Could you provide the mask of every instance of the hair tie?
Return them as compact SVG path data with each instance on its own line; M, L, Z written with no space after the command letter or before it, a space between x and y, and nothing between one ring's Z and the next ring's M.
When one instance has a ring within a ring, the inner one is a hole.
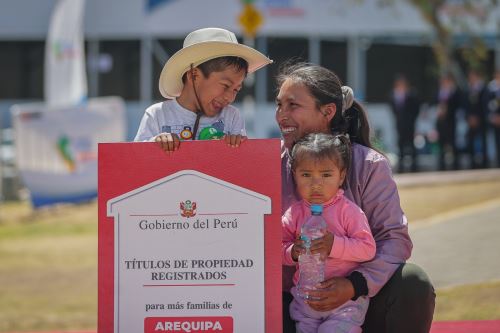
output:
M346 134L337 134L333 136L334 144L337 145L341 144L342 143L350 144L350 139L349 134L345 133Z
M351 88L348 86L343 86L341 87L342 95L342 112L343 112L351 107L353 103L354 99L354 94L352 88Z

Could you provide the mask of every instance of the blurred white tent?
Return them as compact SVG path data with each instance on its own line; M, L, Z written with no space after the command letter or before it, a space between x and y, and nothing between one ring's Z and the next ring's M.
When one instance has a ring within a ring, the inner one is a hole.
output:
M30 192L31 200L34 208L64 202L79 202L89 200L97 196L97 150L99 142L109 142L124 141L126 136L125 107L123 100L117 97L107 97L87 99L87 89L83 37L83 24L84 0L58 0L51 19L45 50L45 103L18 104L11 107L13 122L17 166L24 184Z

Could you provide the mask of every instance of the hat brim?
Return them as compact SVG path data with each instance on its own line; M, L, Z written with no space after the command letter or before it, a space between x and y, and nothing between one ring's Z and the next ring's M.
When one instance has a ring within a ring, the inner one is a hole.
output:
M177 97L181 94L183 87L182 77L186 71L190 69L191 64L195 67L202 63L215 58L226 56L234 56L242 58L247 61L249 66L248 73L252 73L261 68L271 63L273 61L258 51L245 45L227 42L222 42L212 41L199 43L184 48L175 53L166 63L163 68L160 76L159 85L159 89L163 97L168 98L172 98Z

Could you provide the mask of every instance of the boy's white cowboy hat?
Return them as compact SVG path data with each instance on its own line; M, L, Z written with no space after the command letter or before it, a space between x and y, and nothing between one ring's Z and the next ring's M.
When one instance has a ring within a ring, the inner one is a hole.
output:
M234 33L224 29L218 28L205 28L191 32L184 40L183 48L170 57L164 66L160 76L159 85L159 89L163 97L168 98L178 97L181 93L183 86L182 77L186 71L190 69L191 64L195 67L209 60L224 56L234 56L242 58L247 61L249 66L248 73L251 73L273 62L270 59L258 51L243 44L239 44Z

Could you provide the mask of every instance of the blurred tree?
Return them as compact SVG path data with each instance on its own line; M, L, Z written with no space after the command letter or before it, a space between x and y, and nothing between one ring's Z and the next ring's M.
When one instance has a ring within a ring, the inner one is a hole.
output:
M481 70L481 65L486 60L488 53L487 47L484 41L477 33L487 20L488 16L496 10L498 4L498 0L405 0L417 9L425 21L429 24L433 31L435 36L432 46L439 68L439 74L449 73L453 73L456 78L463 82L464 75L461 70L456 57L456 47L453 41L454 35L461 34L464 38L461 50L462 57L470 68ZM379 4L383 6L387 6L394 5L397 0L378 0ZM497 24L500 25L500 20Z

